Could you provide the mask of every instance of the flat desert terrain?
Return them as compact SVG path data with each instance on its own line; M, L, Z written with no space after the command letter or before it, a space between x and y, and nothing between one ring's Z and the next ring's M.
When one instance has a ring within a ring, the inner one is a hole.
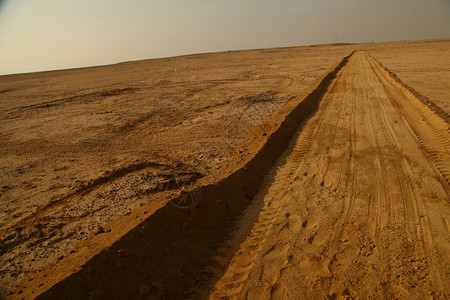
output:
M4 298L77 299L129 298L148 299L259 299L430 298L445 299L450 297L450 118L450 40L440 40L363 44L341 44L210 53L123 63L100 67L0 76L0 293Z

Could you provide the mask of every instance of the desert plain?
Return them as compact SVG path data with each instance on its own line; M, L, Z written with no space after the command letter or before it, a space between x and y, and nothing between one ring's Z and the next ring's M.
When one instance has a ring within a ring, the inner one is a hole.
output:
M450 295L450 229L449 185L450 175L450 39L381 43L324 45L222 52L129 62L107 66L0 76L0 292L3 298L76 299L130 298L151 299L305 299L428 298L447 299Z

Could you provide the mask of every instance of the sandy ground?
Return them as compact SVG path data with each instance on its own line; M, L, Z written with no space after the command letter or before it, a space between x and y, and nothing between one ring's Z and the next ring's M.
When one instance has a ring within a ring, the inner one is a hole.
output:
M326 94L318 97L311 88L315 79L353 50L364 48L403 82L448 113L449 68L435 56L431 61L419 53L438 51L444 59L450 54L449 40L415 43L421 47L408 47L407 43L305 47L210 54L128 63L105 67L0 77L1 133L1 283L3 291L12 296L21 291L28 297L43 292L51 298L77 289L69 298L104 297L120 281L126 297L180 297L295 298L302 296L371 298L376 297L448 297L449 217L448 199L449 151L448 123L420 101L365 52L356 52L330 85ZM317 113L306 107L292 138L287 134L277 144L284 154L267 160L258 160L255 167L245 165L265 149L263 145L286 124L285 112L309 93L321 101ZM172 198L181 190L203 185L202 193L189 192L188 197L202 200L186 214L168 203L184 203ZM257 177L245 176L237 180L245 189L229 182L225 190L221 184L238 173L244 163L243 173L258 169ZM424 68L441 82L438 88L429 88ZM216 199L222 209L212 211ZM28 275L30 282L16 288ZM70 275L65 284L53 284ZM177 253L181 243L185 253Z

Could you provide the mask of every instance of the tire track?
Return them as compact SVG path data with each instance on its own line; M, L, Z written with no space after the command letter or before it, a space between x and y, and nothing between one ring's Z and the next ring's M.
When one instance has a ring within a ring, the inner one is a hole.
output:
M275 223L280 211L281 206L273 207L270 201L260 214L255 225L252 229L250 234L230 261L228 270L232 270L230 276L226 275L221 278L220 284L216 286L211 295L210 294L211 299L221 299L224 297L235 297L239 295L245 282L249 278L250 271L259 260L257 257L261 255L262 244L263 246L266 242L268 237L270 237ZM248 213L253 214L258 213L258 209L252 208ZM270 250L262 254L264 256L271 252ZM221 293L224 289L228 292L225 294Z
M418 224L417 233L423 244L423 253L433 253L435 248L432 235L429 217L425 208L425 205L414 179L414 175L410 165L403 154L399 150L403 148L397 137L395 130L387 119L385 107L381 101L379 101L383 120L386 125L387 133L395 146L396 156L401 163L400 168L407 177L408 185L414 200L414 210L416 214L416 223ZM443 285L439 271L439 267L435 260L433 255L429 255L429 258L431 266L430 268L433 274L433 282L437 285L436 289L441 293L443 293ZM380 83L384 88L389 100L394 108L395 108L398 115L402 115L396 102L396 98L392 95L392 85L389 89L385 84L386 80L383 80L381 73L376 73ZM423 139L419 135L414 134L422 145L427 141ZM414 132L416 132L405 118L404 120L405 125L410 128Z
M334 230L333 245L338 248L338 245L342 239L345 227L349 222L353 207L355 188L357 180L356 172L355 157L354 157L356 146L355 114L356 112L356 91L354 82L352 78L352 84L350 85L351 91L351 105L347 107L350 111L348 137L348 144L347 148L348 156L346 160L346 165L348 169L348 175L345 179L344 189L345 199L343 202L341 215L342 217Z
M425 107L423 103L398 82L396 82L382 66L372 56L367 56L372 69L379 79L385 88L385 92L389 95L391 99L396 99L406 98L415 104L414 107L418 107L421 115L419 115L410 108L397 100L392 100L392 103L403 117L420 143L425 154L432 161L448 188L450 185L450 167L449 163L450 159L450 135L449 137L450 129L449 124L445 122L428 107ZM397 93L397 95L403 93L400 97L396 97L391 93L397 89L401 89Z
M368 216L372 216L373 210L375 214L375 224L372 229L368 226L372 225L367 221L367 230L377 246L380 244L379 236L380 234L380 228L382 224L382 204L386 202L386 196L385 183L382 174L384 173L383 170L386 170L385 165L386 164L384 160L378 151L375 151L374 156L374 160L376 184L376 203L373 203L373 198L369 207ZM369 118L364 118L366 129L367 127L370 138L376 149L381 149L380 142L378 136L375 131L374 126L376 123L373 114L369 114ZM363 101L365 111L377 111L373 105L372 101ZM366 90L364 90L365 94L365 99L369 99L368 94ZM375 90L374 89L373 85L370 85L371 90ZM379 253L378 258L379 260Z

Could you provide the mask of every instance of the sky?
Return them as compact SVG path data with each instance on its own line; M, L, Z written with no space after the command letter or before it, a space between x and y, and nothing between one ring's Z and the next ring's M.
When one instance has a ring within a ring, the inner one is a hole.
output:
M0 74L9 74L109 64L125 61L218 51L306 45L345 42L368 42L450 38L450 0L225 0L80 0L76 1L62 0L0 0Z

